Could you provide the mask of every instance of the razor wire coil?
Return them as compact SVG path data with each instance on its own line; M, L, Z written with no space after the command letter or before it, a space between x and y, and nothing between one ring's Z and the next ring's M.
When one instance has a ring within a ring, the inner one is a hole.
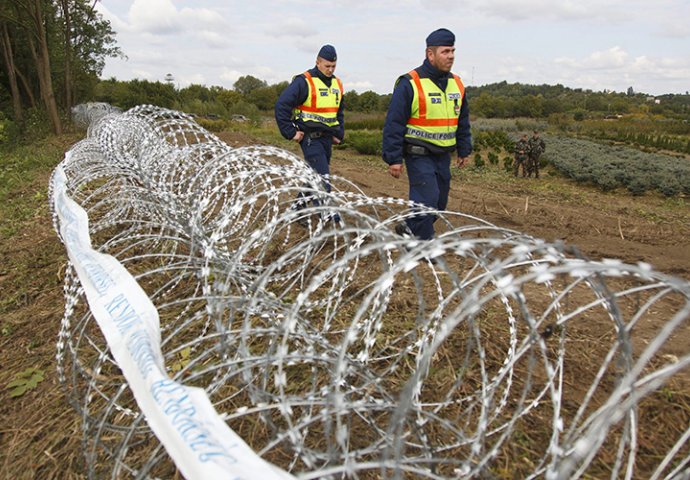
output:
M566 244L547 242L458 212L438 212L394 198L372 198L347 179L330 175L331 193L324 190L324 180L292 153L272 146L230 147L182 113L151 106L140 106L123 113L102 108L80 113L89 123L88 137L74 146L61 165L67 178L69 195L87 212L94 247L115 257L133 274L158 309L167 372L178 381L203 388L222 417L261 457L301 478L572 478L590 475L613 478L687 478L690 461L690 420L669 431L659 453L641 437L650 424L647 402L664 396L664 387L688 381L690 351L673 337L689 325L690 283L661 273L646 264L630 265L617 260L591 261ZM71 402L83 417L88 474L92 477L166 478L176 469L148 427L94 321L72 266L65 275L65 310L57 345L58 370ZM407 217L424 214L437 216L437 238L424 242L397 235L393 227ZM301 204L294 199L301 194L311 201ZM596 368L582 368L584 359Z

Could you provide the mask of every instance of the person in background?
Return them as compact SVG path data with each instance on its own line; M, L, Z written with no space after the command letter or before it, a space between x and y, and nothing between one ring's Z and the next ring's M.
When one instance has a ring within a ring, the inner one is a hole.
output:
M519 141L515 145L514 151L515 155L515 158L513 166L513 173L515 177L518 177L520 167L522 167L522 177L526 177L528 168L528 164L530 160L529 149L528 134L524 133Z
M406 166L409 183L409 199L413 201L440 211L447 207L451 176L450 172L451 154L457 153L457 164L460 168L465 165L472 150L468 102L465 95L465 88L460 78L451 72L455 57L455 36L451 31L441 28L431 33L426 39L425 61L420 66L397 79L389 106L383 130L383 160L387 163L390 175L398 179ZM435 236L434 225L437 216L430 214L420 214L409 218L394 228L399 235L412 235L423 240L431 240Z
M539 178L540 158L545 150L545 143L543 139L539 137L539 132L534 129L533 135L529 140L529 150L528 173L528 177L533 173L535 174L535 178Z
M324 178L324 188L330 193L331 186L328 179L333 145L341 143L344 137L344 105L343 98L344 90L341 80L334 75L337 62L336 49L331 45L324 45L318 52L315 67L295 76L290 84L280 95L274 107L275 118L282 137L300 144L305 159L309 166ZM312 198L308 195L301 193L295 205L299 209L304 208ZM340 222L340 217L336 214L330 218L336 223ZM306 226L306 218L299 222Z

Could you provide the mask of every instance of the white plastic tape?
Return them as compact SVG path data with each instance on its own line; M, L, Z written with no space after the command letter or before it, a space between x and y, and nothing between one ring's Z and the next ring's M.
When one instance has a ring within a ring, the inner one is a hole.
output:
M92 313L103 333L113 356L121 369L138 404L152 430L164 446L178 468L187 479L286 479L295 477L260 458L217 414L204 390L194 387L188 387L171 379L166 373L162 354L158 312L144 291L129 273L114 257L95 251L91 246L87 213L66 194L66 177L62 167L58 165L53 176L54 205L59 219L59 229L69 257L79 277Z

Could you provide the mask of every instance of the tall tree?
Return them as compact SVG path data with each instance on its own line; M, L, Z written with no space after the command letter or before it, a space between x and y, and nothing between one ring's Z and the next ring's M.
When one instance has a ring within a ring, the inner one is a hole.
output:
M23 117L20 94L18 85L15 65L12 44L8 30L7 22L0 16L0 48L2 51L4 64L6 68L12 101L14 116L17 121L22 121Z
M73 56L72 33L72 18L69 0L59 0L59 5L63 20L63 33L64 55L64 107L66 111L70 111L73 104L73 87L72 70Z
M240 76L234 84L234 89L244 95L248 94L255 90L262 88L267 87L267 82L252 76L252 75Z
M48 46L47 30L45 25L44 6L49 5L39 0L29 0L25 3L18 1L17 4L24 8L29 17L28 30L29 35L28 40L31 53L36 65L36 70L39 82L39 89L54 133L58 134L62 134L62 127L53 88L50 60L50 52Z
M38 90L51 125L52 129L55 133L61 133L62 127L54 94L52 80L48 34L46 19L53 16L52 2L44 0L4 0L0 12L0 18L5 24L12 23L14 27L11 31L14 35L10 35L10 29L4 29L9 36L3 40L3 51L9 44L12 57L12 70L23 82L28 93L32 90L32 82L19 74L18 63L28 64L27 59L20 56L16 49L12 50L10 46L23 44L28 51L33 69L32 73L38 82ZM44 14L47 8L49 15ZM28 96L32 98L32 93Z
M1 60L8 74L0 79L11 93L15 118L21 119L23 106L37 106L33 96L40 96L41 106L45 111L54 132L59 133L62 129L59 110L69 111L73 103L92 96L93 90L104 67L106 57L121 55L119 48L115 45L114 34L109 24L95 10L96 0L1 0L0 5L0 42Z

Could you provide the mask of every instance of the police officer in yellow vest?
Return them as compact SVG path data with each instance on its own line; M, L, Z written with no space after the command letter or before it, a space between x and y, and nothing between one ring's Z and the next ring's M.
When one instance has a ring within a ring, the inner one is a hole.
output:
M279 129L284 138L298 142L302 149L306 161L315 171L325 177L324 186L328 192L331 187L327 179L332 151L332 145L341 143L344 136L344 119L343 86L341 80L334 75L337 61L336 49L331 45L323 45L318 54L315 67L294 77L291 83L281 94L275 105L275 118ZM303 208L310 199L301 194L296 204L297 208ZM341 221L337 215L332 218L336 222Z
M446 209L450 186L450 169L451 153L457 152L459 168L464 166L472 150L468 105L463 84L459 77L451 72L455 56L455 36L451 31L442 28L431 33L426 40L426 57L422 65L398 78L389 106L383 131L383 159L389 166L389 174L398 179L406 166L409 183L409 196L410 200L440 211ZM437 216L420 214L407 219L406 223L396 226L396 233L403 235L413 235L420 239L427 240L434 237L434 222Z

